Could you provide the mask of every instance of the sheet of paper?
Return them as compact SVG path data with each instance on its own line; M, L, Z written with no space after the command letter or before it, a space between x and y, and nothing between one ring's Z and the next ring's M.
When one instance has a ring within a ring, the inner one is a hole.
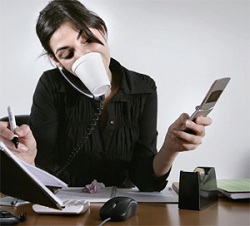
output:
M83 187L70 187L66 188L63 188L57 191L56 196L60 198L62 200L69 199L76 200L74 199L81 200L86 200L90 202L105 202L110 199L113 193L113 190L117 189L115 188L117 187L106 187L100 190L96 193L90 193L83 191Z
M67 184L63 182L63 181L49 173L37 167L35 167L26 163L22 161L23 165L39 179L44 185L54 187L59 187L59 188L63 187L67 187Z
M0 142L0 146L5 153L16 162L24 169L24 168L30 172L36 177L40 179L38 180L45 185L47 186L56 187L68 187L66 186L68 185L58 178L39 168L28 164L15 156L5 145L4 143Z
M11 206L15 207L29 203L30 202L19 199L9 196L5 196L5 197L0 198L0 205L7 206Z
M138 202L150 202L173 203L177 203L178 201L178 196L177 194L172 188L168 187L163 190L164 191L158 192L141 192L137 189L136 188L130 189L118 189L115 187L106 187L100 190L96 193L91 194L91 193L84 192L82 188L73 187L69 187L67 188L63 188L59 190L56 194L59 198L63 200L68 199L83 199L92 202L105 202L111 198L116 196L125 196L130 197L134 199Z
M117 189L116 196L126 196L130 197L134 199L138 202L147 202L174 203L178 203L178 196L176 192L170 187L166 187L163 191L159 192L141 192L136 189Z

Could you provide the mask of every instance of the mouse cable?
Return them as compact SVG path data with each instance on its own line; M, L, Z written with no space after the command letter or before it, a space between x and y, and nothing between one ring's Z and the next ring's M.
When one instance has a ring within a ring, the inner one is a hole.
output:
M107 222L112 219L110 218L110 216L109 218L107 218L101 222L98 226L102 226Z

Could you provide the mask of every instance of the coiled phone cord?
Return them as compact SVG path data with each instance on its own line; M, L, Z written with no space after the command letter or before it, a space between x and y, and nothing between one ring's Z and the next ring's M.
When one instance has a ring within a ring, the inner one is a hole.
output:
M80 151L84 144L92 133L94 129L97 124L97 122L100 118L100 116L102 112L103 108L103 104L101 98L99 101L99 107L96 109L98 110L95 114L90 125L87 129L84 135L79 143L73 150L69 155L64 164L55 171L54 174L55 176L59 176L70 164L76 156Z

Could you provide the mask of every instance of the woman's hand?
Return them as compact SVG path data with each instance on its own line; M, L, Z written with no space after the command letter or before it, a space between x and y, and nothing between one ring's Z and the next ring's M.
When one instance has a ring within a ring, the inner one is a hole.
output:
M189 118L188 114L184 113L180 115L180 116L169 128L168 132L165 138L164 145L163 144L164 149L167 149L172 152L179 152L193 150L199 146L202 142L202 139L205 135L205 126L209 126L212 122L211 118L207 117L200 117L196 118L195 122L189 120ZM192 131L192 133L185 132L180 130L180 129L182 125L186 125L184 126Z
M35 158L37 153L36 142L31 130L29 126L24 124L25 125L22 125L16 129L15 134L19 136L19 144L17 149L12 141L13 137L14 139L14 134L9 128L9 123L7 122L0 121L0 139L16 156L29 164L35 165Z
M154 170L156 176L161 176L167 173L170 169L172 165L174 160L179 152L187 151L196 149L202 142L202 139L205 135L205 126L209 126L212 122L211 118L207 117L200 117L196 118L195 122L189 120L189 114L183 113L169 128L167 133L162 147L155 157L153 164ZM184 125L188 129L192 130L192 133L188 133L179 129Z

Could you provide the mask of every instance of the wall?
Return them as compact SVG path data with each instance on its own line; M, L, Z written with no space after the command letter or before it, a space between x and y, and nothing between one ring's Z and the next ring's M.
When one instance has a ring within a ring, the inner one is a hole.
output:
M217 78L229 76L231 80L229 84L212 113L213 125L207 128L203 144L194 151L179 154L173 166L172 173L169 179L170 183L178 180L180 170L192 171L196 166L212 166L216 168L217 178L225 178L250 177L249 161L250 143L249 135L250 127L250 95L249 90L250 80L249 75L250 43L249 36L250 32L249 19L249 0L214 0L208 1L194 0L87 0L82 2L88 7L99 14L107 23L109 31L109 43L112 55L115 58L128 68L150 75L157 82L159 99L158 110L158 129L159 133L158 146L160 148L169 125L183 112L192 113L195 106L201 102L212 82ZM39 11L47 4L48 0L0 0L0 113L0 117L5 116L7 106L11 104L17 114L25 114L30 112L32 97L36 84L43 71L52 67L45 56L41 57L42 49L35 33L35 24Z

